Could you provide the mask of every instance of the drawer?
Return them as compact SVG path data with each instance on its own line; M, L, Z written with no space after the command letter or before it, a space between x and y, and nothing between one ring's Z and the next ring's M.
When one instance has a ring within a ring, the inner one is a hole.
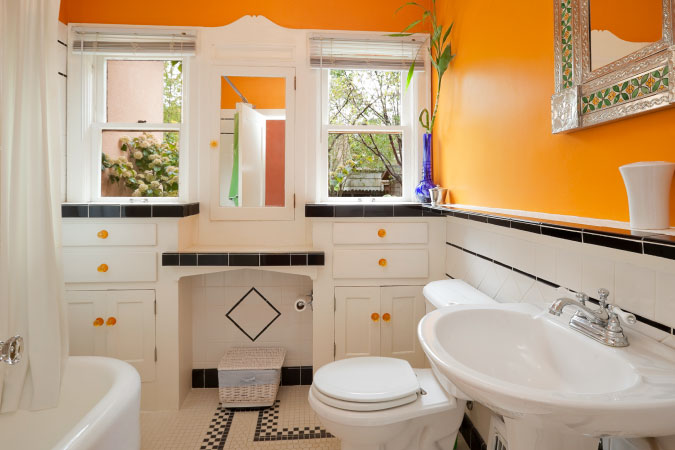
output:
M333 278L428 278L428 250L403 250L393 249L371 250L338 250L334 250L333 265Z
M428 225L425 223L393 223L389 222L377 223L333 223L333 244L426 244L428 240Z
M62 223L62 246L152 246L156 245L156 224L141 224L109 223L101 222L99 223Z
M128 282L157 281L157 254L153 252L135 252L108 250L104 250L97 252L89 252L65 249L63 253L64 279L65 283L90 282Z

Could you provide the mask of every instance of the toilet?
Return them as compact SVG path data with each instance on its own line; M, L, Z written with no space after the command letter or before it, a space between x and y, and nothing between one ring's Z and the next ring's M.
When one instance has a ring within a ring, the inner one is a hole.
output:
M328 432L341 439L343 450L452 450L464 414L465 400L453 397L442 386L430 368L412 368L406 360L384 357L358 357L335 361L320 368L315 374L309 393L309 403ZM429 283L424 290L428 312L433 309L453 304L479 304L494 303L494 300L460 280L442 280Z

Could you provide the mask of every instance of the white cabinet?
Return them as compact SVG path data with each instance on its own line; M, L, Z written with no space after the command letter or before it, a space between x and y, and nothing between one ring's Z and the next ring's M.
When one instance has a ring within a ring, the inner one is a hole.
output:
M333 277L337 279L346 278L360 279L421 278L429 277L428 263L429 257L427 249L396 249L386 248L373 250L369 249L341 249L334 250L333 263Z
M428 223L409 223L375 222L343 223L341 222L333 224L333 244L355 244L359 245L364 244L378 245L395 244L427 244L428 240Z
M89 355L114 357L125 361L137 368L143 382L153 380L155 376L155 290L92 290L74 291L66 291L66 300L68 313L70 354L77 356Z
M153 251L132 251L117 249L96 249L92 251L85 249L64 248L63 252L64 274L64 282L69 283L95 283L118 282L153 282L157 280L157 253Z
M417 325L425 313L425 304L422 292L422 286L388 286L384 287L335 287L335 359L360 356L388 356L407 360L414 367L424 367L425 356L417 338Z

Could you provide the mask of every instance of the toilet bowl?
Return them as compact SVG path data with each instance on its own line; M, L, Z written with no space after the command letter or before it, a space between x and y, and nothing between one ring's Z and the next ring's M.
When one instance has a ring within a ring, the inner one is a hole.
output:
M448 393L453 391L454 386L444 377L437 377L432 369L413 369L407 361L394 358L372 356L344 359L327 364L316 371L309 393L309 403L328 432L341 439L343 450L452 450L463 418L466 400ZM424 291L429 310L452 304L487 303L494 301L461 280L443 280L429 283Z
M343 450L452 450L463 417L465 401L456 399L448 395L439 384L430 369L413 369L406 361L393 358L375 357L362 357L336 361L317 370L309 395L309 403L328 432L341 439Z

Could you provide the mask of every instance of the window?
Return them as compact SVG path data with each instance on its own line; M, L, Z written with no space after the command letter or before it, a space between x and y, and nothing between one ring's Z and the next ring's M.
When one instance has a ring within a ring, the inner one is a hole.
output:
M95 124L99 137L101 167L100 172L100 197L179 197L180 146L183 110L183 59L117 59L100 57L104 84L104 120Z
M405 88L405 73L401 71L377 70L324 69L326 88L324 127L325 144L322 149L327 165L327 178L324 191L328 200L362 198L389 200L398 200L406 198L404 186L411 176L408 161L412 159L411 117L412 113L412 103L409 98L412 87Z
M70 34L68 65L71 69L68 80L68 103L67 202L105 201L115 202L132 201L170 201L185 200L187 194L182 176L186 158L187 127L185 123L190 56L196 53L196 37L194 32L188 30L149 28L144 29L103 27L99 28L73 27Z

